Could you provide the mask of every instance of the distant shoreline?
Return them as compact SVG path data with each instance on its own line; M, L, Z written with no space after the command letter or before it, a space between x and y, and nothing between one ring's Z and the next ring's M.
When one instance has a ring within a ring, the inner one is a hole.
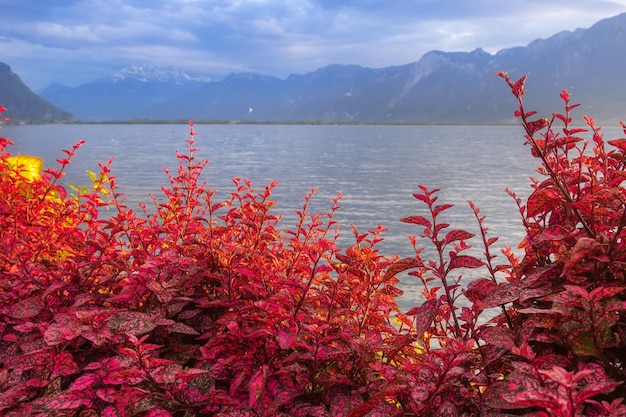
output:
M357 126L359 125L370 126L374 126L378 125L383 126L510 126L517 125L518 121L484 123L466 122L413 122L407 121L387 122L365 121L338 121L316 120L278 121L254 120L225 120L201 119L199 120L191 119L195 125L326 125L330 126L335 125ZM61 124L68 125L185 125L189 123L190 119L174 119L170 120L162 119L132 119L128 120L86 121L76 120L78 121L20 121L8 123L0 121L0 125L57 125Z

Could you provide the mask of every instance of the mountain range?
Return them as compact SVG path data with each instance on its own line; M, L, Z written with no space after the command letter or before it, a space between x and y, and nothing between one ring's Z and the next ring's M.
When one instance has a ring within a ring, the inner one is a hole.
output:
M503 49L493 55L479 48L471 52L430 51L418 61L404 65L376 69L353 65L332 65L304 74L294 74L282 79L255 73L235 73L216 81L193 78L174 68L131 66L114 75L75 87L53 84L41 91L40 96L53 105L72 113L77 120L92 121L143 119L161 119L293 121L323 120L333 122L446 123L507 123L513 120L514 100L503 81L495 75L499 71L507 71L513 79L528 74L526 103L528 107L545 112L561 111L563 106L558 93L567 88L575 102L583 102L581 114L588 113L599 120L610 122L626 119L626 84L624 80L626 64L626 13L598 21L591 28L560 32L546 39L538 39L525 46Z

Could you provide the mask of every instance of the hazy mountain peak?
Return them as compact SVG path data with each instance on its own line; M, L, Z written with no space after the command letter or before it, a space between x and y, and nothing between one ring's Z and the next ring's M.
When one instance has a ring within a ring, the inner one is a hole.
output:
M235 72L228 75L223 81L233 81L237 80L242 81L261 81L278 80L278 78L257 73L253 72Z
M129 65L113 75L109 78L115 82L118 81L131 79L143 82L164 82L178 84L182 84L194 81L193 78L174 67L163 67L144 65Z

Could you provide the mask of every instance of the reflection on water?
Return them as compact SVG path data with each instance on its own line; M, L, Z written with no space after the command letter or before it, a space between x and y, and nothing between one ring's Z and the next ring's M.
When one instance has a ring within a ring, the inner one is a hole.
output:
M331 207L330 199L342 192L341 209L337 218L343 225L344 242L350 242L351 223L363 231L382 225L389 229L381 246L385 254L413 255L407 236L421 232L420 228L398 222L400 218L415 214L425 214L423 206L411 196L420 184L441 189L439 201L456 205L441 218L455 227L462 227L477 234L477 224L466 201L472 200L487 217L486 223L491 234L500 237L499 245L517 246L523 235L515 202L503 191L508 187L523 197L529 193L528 177L534 174L535 161L529 156L520 127L412 126L332 126L198 125L196 140L198 157L211 159L203 178L225 199L233 189L232 177L250 178L259 187L275 180L280 182L272 197L278 202L276 209L285 216L283 227L291 227L295 220L294 210L300 207L306 194L314 187L318 190L310 209L324 212ZM87 140L68 170L66 181L73 184L87 184L86 169L97 171L97 163L115 157L112 167L120 188L126 194L129 207L136 208L139 201L150 203L149 194L161 195L160 186L167 184L163 168L176 169L175 149L184 152L188 127L181 125L53 125L49 126L6 126L1 133L16 143L11 152L43 156L48 166L63 155L60 150L69 148L80 139ZM407 280L400 287L406 291L401 301L404 307L413 305L419 298L420 287Z

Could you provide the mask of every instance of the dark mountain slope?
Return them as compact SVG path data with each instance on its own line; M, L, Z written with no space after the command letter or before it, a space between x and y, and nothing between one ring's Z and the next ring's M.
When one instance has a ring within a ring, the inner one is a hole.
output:
M8 65L0 62L0 104L8 110L1 116L10 118L14 123L21 122L47 122L71 120L73 116L69 113L61 110L43 99L31 91L11 69Z

